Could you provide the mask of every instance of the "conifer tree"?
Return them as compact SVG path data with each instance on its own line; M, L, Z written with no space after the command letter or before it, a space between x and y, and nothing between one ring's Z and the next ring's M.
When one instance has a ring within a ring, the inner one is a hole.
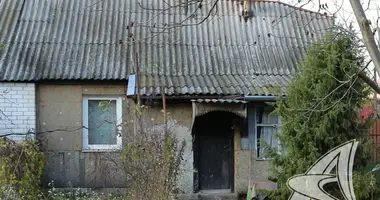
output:
M358 77L358 73L364 73L364 63L357 46L358 43L348 36L342 34L336 35L330 34L324 40L311 46L303 60L299 65L299 72L295 74L287 89L287 99L276 102L275 114L279 115L282 123L281 132L278 137L285 150L282 154L276 155L271 164L272 173L281 189L271 194L273 199L287 199L291 192L286 185L288 178L294 175L305 173L318 158L333 148L352 139L356 139L360 142L356 154L354 164L354 170L360 170L365 166L369 155L366 149L368 142L369 121L360 120L358 114L369 95L369 91L364 82Z

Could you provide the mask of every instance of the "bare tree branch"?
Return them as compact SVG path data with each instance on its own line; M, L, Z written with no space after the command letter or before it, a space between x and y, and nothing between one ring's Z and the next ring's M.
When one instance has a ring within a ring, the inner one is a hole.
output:
M358 23L363 37L363 41L374 64L375 68L378 73L380 73L380 52L376 44L376 42L374 38L373 33L370 27L370 22L367 18L365 14L362 6L359 0L350 0L351 5ZM378 89L372 88L376 90Z

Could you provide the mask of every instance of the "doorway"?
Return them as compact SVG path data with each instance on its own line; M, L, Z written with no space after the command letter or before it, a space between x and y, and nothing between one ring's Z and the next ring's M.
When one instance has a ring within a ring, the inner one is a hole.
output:
M223 111L213 111L201 116L196 117L193 128L193 133L194 141L193 145L194 149L194 165L195 169L194 178L194 188L195 192L206 190L229 190L233 193L234 177L234 151L233 140L234 136L233 119L238 117L235 114Z

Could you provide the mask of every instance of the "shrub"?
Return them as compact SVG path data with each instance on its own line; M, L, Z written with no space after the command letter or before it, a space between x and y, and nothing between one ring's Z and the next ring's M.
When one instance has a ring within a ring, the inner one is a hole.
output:
M359 199L373 199L373 196L376 195L376 199L380 198L379 197L378 194L379 190L376 185L376 180L374 174L369 172L365 173L366 172L357 172L353 174L353 184L356 198Z
M40 194L40 186L44 163L44 156L35 141L29 140L25 140L20 143L4 138L0 142L0 195L0 199L38 199L38 195Z
M178 192L177 181L179 173L185 145L184 141L179 141L175 136L170 128L165 124L161 126L153 126L146 122L151 120L143 120L143 112L149 108L137 106L136 110L137 122L139 125L133 142L125 144L123 148L122 158L125 168L125 173L127 176L127 191L126 198L131 199L152 200L150 199L163 200L167 200L171 198L175 198Z

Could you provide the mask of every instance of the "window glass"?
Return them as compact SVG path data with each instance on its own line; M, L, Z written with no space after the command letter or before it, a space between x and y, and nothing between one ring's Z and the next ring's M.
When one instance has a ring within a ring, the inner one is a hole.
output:
M88 143L91 145L110 145L117 144L117 125L116 104L116 100L88 100Z
M264 148L261 148L262 141L264 141L266 145L270 147L274 150L278 150L278 141L276 135L278 133L277 128L273 127L274 126L271 126L267 127L258 127L258 152L260 158L262 156L264 152Z
M278 116L271 114L273 112L273 108L268 107L264 108L263 107L259 107L258 109L257 107L256 118L256 123L259 124L278 124Z
M278 135L278 127L279 121L278 116L269 113L273 112L273 108L267 107L258 107L256 110L256 121L257 125L256 129L257 153L259 158L263 158L263 154L265 150L266 149L262 146L264 142L267 146L272 148L272 150L278 151L279 149L279 145L280 145L276 136L277 133Z

